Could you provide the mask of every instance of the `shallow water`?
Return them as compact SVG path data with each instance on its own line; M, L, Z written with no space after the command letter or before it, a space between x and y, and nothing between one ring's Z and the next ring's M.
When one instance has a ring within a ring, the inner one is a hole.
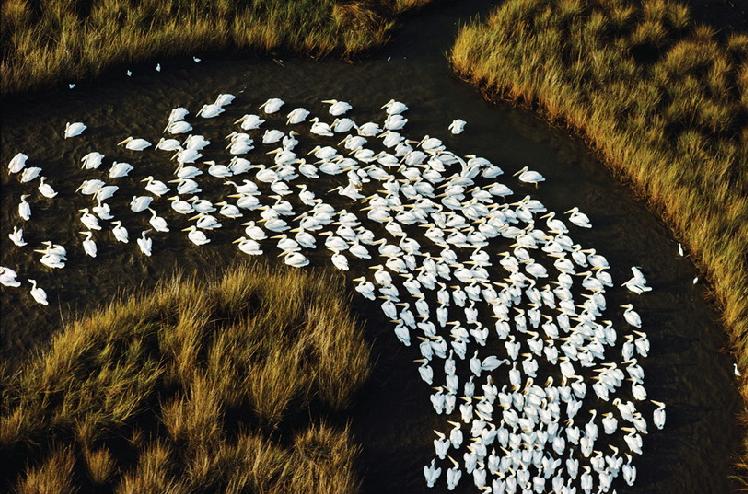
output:
M99 257L95 260L84 257L77 232L82 229L76 217L61 218L57 211L66 200L65 215L90 204L90 199L71 193L92 172L80 170L79 157L93 150L135 166L134 177L170 174L174 166L148 160L154 153L137 154L114 145L129 134L157 142L170 108L184 105L194 111L223 91L239 96L218 120L191 120L196 130L215 142L228 133L229 123L273 95L286 99L285 111L301 105L320 115L327 108L318 101L330 97L352 102L356 121L379 118L378 108L392 96L409 104L407 136L436 135L453 151L483 155L510 173L527 163L548 179L538 190L515 188L517 197L529 193L556 212L578 206L592 218L592 231L573 231L576 240L595 247L611 261L613 280L628 280L630 265L642 265L655 292L640 297L617 290L609 298L608 307L632 301L643 318L653 349L643 363L650 397L668 404L668 423L664 431L651 432L645 439L645 455L637 459L638 477L635 489L618 492L728 492L731 461L741 432L734 418L739 405L725 334L714 308L705 301L706 287L690 283L696 274L690 260L676 256L677 245L666 228L577 141L525 111L483 102L477 92L452 76L444 56L457 26L485 4L466 2L439 10L431 9L409 19L388 48L355 65L336 61L285 60L282 65L271 60L207 56L201 64L161 61L162 73L153 72L152 65L136 67L132 78L113 73L88 86L7 102L2 115L0 163L5 164L17 152L26 152L61 195L52 203L40 201L34 192L31 221L23 230L31 248L48 239L67 245L69 261L62 272L42 270L36 254L15 248L6 236L17 222L15 210L21 190L32 190L2 172L0 265L17 268L20 278L34 277L48 293L51 305L45 309L32 303L26 289L0 288L2 314L0 358L11 360L44 344L59 324L110 300L112 295L151 285L179 268L188 273L215 271L243 255L229 244L237 231L217 233L207 247L195 248L182 235L154 236L154 256L148 260L137 251L133 240L147 225L148 215L136 217L122 209L113 213L128 219L131 241L127 247L99 241ZM433 455L432 411L427 394L411 362L418 350L402 348L374 306L355 304L363 317L378 360L371 383L364 389L353 413L354 429L364 448L361 464L365 492L424 492L421 466ZM83 120L89 128L80 138L63 141L62 133L66 120ZM454 117L469 121L464 135L452 136L445 129ZM161 203L159 213L171 221L174 216ZM132 189L124 187L116 194L130 198ZM204 159L222 156L209 148Z

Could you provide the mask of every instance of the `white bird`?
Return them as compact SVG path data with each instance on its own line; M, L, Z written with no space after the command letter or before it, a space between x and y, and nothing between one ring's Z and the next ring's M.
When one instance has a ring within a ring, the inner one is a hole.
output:
M531 170L526 166L525 166L513 175L521 181L527 183L533 184L537 186L538 183L545 181L545 179L539 172Z
M16 287L20 286L20 282L16 280L17 275L16 271L6 267L0 266L0 284L10 287Z
M270 98L258 107L263 110L267 114L271 114L279 111L284 104L285 103L282 99L273 97L275 98Z
M196 116L200 116L205 119L209 119L217 117L226 110L222 107L214 104L206 104L208 105L203 105L196 115Z
M26 165L28 159L28 155L21 153L17 153L10 161L8 165L9 174L19 173Z
M104 156L103 154L96 152L92 152L85 155L80 161L83 163L82 168L85 169L97 169L102 163Z
M88 231L78 233L85 236L85 239L83 241L83 245L85 253L90 257L95 258L97 257L97 246L95 242L92 238L93 236L92 232Z
M133 196L132 200L130 204L131 211L137 213L144 211L149 208L150 205L153 200L153 198L149 196Z
M467 123L465 120L457 119L452 121L448 127L448 130L453 134L459 134L463 132L465 127Z
M8 236L13 243L18 247L22 247L27 245L27 243L23 237L23 229L16 226L14 226L13 233L9 234Z
M109 170L108 175L110 179L127 177L132 170L133 170L133 166L128 163L121 163L114 161Z
M323 104L324 103L330 104L329 113L333 116L337 117L342 115L353 108L348 102L343 101L339 101L335 99L322 100Z
M570 210L566 211L566 213L570 213L569 221L574 224L581 227L586 228L591 228L592 226L590 223L588 216L584 213L579 211L578 207L575 207Z
M40 177L39 182L38 189L41 195L47 198L54 198L58 194L49 184L45 183L45 177Z
M140 249L143 254L149 257L152 255L152 239L146 236L150 230L146 230L142 232L141 237L137 239L137 243Z
M112 232L116 239L118 241L122 243L129 243L129 235L127 230L122 224L120 220L113 222Z
M64 139L71 138L77 136L81 134L85 131L87 127L83 122L72 122L74 123L67 122L65 127L64 134Z
M119 145L124 145L126 149L136 151L142 151L152 145L150 142L144 139L140 138L135 138L130 136L117 144Z
M33 166L24 168L21 174L20 181L22 183L26 183L31 181L35 179L40 175L41 171L40 167Z
M29 221L31 214L30 204L25 200L30 196L27 194L22 194L17 208L19 216L25 221Z
M32 279L28 279L28 281L32 286L30 292L35 301L39 304L47 306L48 304L47 295L45 291L37 286L37 282Z
M168 224L164 218L159 216L155 210L148 208L152 215L149 221L150 225L152 226L155 231L164 233L169 232Z
M307 109L303 108L296 108L290 112L287 116L286 124L297 124L302 122L307 119L310 113Z
M194 244L198 246L204 245L210 242L211 240L207 238L207 237L203 231L197 229L196 225L191 225L191 226L182 230L182 231L189 232L188 235L189 240Z

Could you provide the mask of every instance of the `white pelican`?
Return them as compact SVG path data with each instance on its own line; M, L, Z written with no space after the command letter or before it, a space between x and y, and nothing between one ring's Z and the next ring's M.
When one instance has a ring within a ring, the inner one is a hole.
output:
M85 253L90 257L95 258L97 257L97 246L95 242L92 238L93 236L92 232L88 231L78 233L85 236L85 239L83 241L83 245Z
M32 286L30 292L35 301L39 304L44 305L48 305L47 295L45 291L37 286L37 282L32 279L28 279L28 281Z
M49 198L54 198L58 194L50 185L45 182L46 177L41 176L39 182L38 189L42 196Z
M188 235L189 240L194 244L198 246L204 245L210 242L211 240L207 238L204 232L197 229L196 225L191 225L191 226L182 230L185 232L189 232Z
M155 231L164 233L169 232L168 224L164 218L159 216L155 210L148 208L152 215L149 222Z
M142 151L152 145L150 142L144 139L140 138L135 138L130 136L117 144L119 145L124 145L126 149L134 151Z
M21 174L20 181L22 183L26 183L31 181L35 179L40 175L41 171L40 167L33 166L24 168Z
M156 179L155 180L153 176L149 176L141 180L141 182L147 182L144 188L155 195L160 197L165 194L169 191L169 187L161 181Z
M565 212L570 214L569 221L574 224L581 227L586 228L591 228L592 226L590 223L588 216L584 213L579 211L578 207L575 207Z
M127 177L132 169L133 171L133 166L128 163L114 161L109 170L108 176L113 179Z
M393 99L390 99L386 104L381 107L381 109L386 109L387 114L390 115L399 114L409 109L405 104L400 102Z
M137 213L142 212L149 208L150 205L153 200L153 198L149 196L133 196L132 200L130 204L131 211Z
M268 99L262 104L258 107L263 110L267 114L271 114L279 111L284 104L285 103L282 99L273 97Z
M9 234L8 236L13 243L18 247L22 247L27 245L27 243L23 237L23 229L16 226L14 226L13 233Z
M336 117L342 115L353 108L348 102L343 101L339 101L335 99L329 99L327 100L322 100L322 102L330 105L329 112L331 115Z
M178 134L187 133L192 131L192 125L188 122L181 120L177 120L179 121L170 122L165 129L165 131L171 134Z
M74 137L79 135L83 133L87 128L85 124L81 122L72 122L74 123L67 122L65 127L64 134L65 139Z
M137 243L142 253L146 256L150 257L152 253L152 239L146 236L150 231L150 229L146 229L148 230L143 231L140 238L137 239Z
M27 194L22 194L17 208L19 216L25 221L29 221L31 215L31 211L29 203L25 200L30 196Z
M16 287L20 286L20 282L16 280L17 275L16 271L6 267L0 266L0 284L10 287Z
M259 129L261 125L266 121L262 119L257 115L252 114L246 114L234 122L236 124L238 123L243 130L247 131L252 130Z
M452 121L448 127L448 130L453 134L459 134L463 132L465 127L467 123L465 120L457 119Z
M112 232L116 239L118 241L122 243L129 243L129 237L127 229L122 225L121 221L118 220L113 222Z
M220 106L213 104L206 104L208 105L203 105L199 112L195 116L200 116L205 119L209 119L217 117L226 110Z
M525 166L513 175L521 181L527 183L534 184L537 188L538 183L545 181L545 178L539 173L537 171L529 170L528 166Z
M19 173L25 166L28 159L28 155L21 153L17 153L10 161L8 165L9 174Z
M302 122L306 120L310 113L307 109L303 108L296 108L290 112L287 116L286 124L297 124Z

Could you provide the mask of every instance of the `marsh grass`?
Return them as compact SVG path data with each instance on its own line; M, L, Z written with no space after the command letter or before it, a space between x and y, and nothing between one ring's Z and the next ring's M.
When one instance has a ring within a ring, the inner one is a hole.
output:
M488 97L503 97L541 107L550 119L562 121L581 132L611 168L633 184L659 211L704 270L722 311L738 364L743 373L741 392L748 399L748 202L748 35L734 34L720 42L711 27L693 24L687 6L664 0L637 2L614 0L545 2L538 0L510 0L501 5L486 22L462 27L450 55L454 69L465 79L481 87ZM748 470L748 456L739 464Z
M386 42L397 13L425 4L428 0L398 0L394 2L383 0L239 0L195 1L163 0L48 0L37 2L26 0L4 0L0 5L0 66L1 94L9 94L77 80L96 75L113 64L129 64L158 57L199 53L229 48L258 51L288 50L318 57L334 52L349 56Z
M352 464L358 453L346 425L336 425L354 393L369 375L369 351L361 330L351 315L339 278L295 270L272 271L262 265L238 266L217 281L174 280L161 284L154 292L117 302L90 316L71 323L56 334L49 348L22 365L18 371L4 379L0 404L0 459L13 484L5 486L21 493L70 492L75 487L106 492L292 492L351 493L358 487Z

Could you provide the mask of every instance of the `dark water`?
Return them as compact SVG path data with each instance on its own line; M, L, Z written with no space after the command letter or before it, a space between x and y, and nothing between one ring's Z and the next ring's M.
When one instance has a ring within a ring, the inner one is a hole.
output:
M594 246L611 261L613 280L628 280L630 265L642 265L655 292L639 297L617 290L608 299L609 308L632 300L644 320L653 349L644 363L649 397L668 404L668 422L664 431L651 432L645 439L645 456L638 458L637 488L618 492L664 493L681 492L723 493L735 488L727 481L741 432L735 420L739 405L725 334L714 308L706 300L706 286L690 284L696 273L689 259L676 256L677 244L666 228L576 140L525 111L484 103L476 91L453 77L444 58L459 23L488 8L486 3L471 1L426 11L407 20L388 48L356 64L287 58L282 65L271 60L205 56L203 64L161 60L162 72L156 75L151 66L134 68L134 78L112 73L94 84L7 102L2 114L0 163L5 164L17 151L29 154L61 195L52 202L42 201L34 190L31 221L23 229L30 248L47 239L66 245L69 260L63 272L44 270L29 249L17 250L6 236L18 222L15 210L20 193L36 189L2 173L2 235L0 239L0 264L18 269L20 278L34 277L47 292L51 303L46 309L32 303L26 289L0 288L2 311L0 358L10 361L44 344L59 324L112 299L112 295L150 286L179 268L186 273L214 272L243 256L230 244L239 229L216 233L210 245L195 249L182 234L154 234L154 257L142 257L133 241L147 227L148 215L131 215L123 200L136 192L120 183L119 208L112 213L127 220L131 241L126 247L98 236L99 258L84 258L76 209L92 206L89 199L71 193L92 172L80 170L79 158L94 149L108 156L100 172L114 159L135 165L134 177L171 175L174 164L152 159L156 152L132 153L114 145L129 134L157 142L170 108L184 105L194 111L223 91L239 95L224 115L214 120L192 120L196 131L217 142L230 131L232 121L273 95L286 99L285 111L301 105L320 115L327 108L318 101L330 97L352 102L357 122L379 117L378 108L393 96L411 107L406 136L437 135L455 152L483 155L510 172L526 164L548 178L540 189L515 189L519 195L530 193L556 212L578 206L590 216L594 229L574 232L577 242ZM418 350L402 348L374 307L358 303L377 361L372 378L355 405L352 418L357 438L364 448L360 465L365 492L423 492L422 466L433 455L433 411L412 362ZM62 141L65 121L83 120L89 128L80 138ZM454 117L469 121L465 134L451 137L445 129ZM158 210L176 228L177 220L161 199ZM223 159L226 155L214 152L207 148L205 159ZM267 128L281 128L279 116L268 120Z

